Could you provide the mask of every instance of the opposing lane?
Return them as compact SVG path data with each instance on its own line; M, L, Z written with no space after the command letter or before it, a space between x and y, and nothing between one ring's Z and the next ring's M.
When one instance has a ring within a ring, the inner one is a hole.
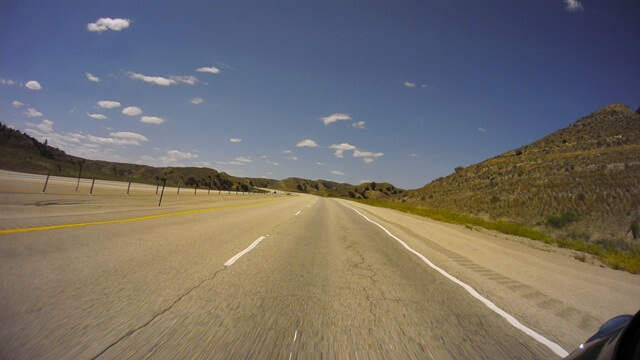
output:
M4 357L40 358L45 357L91 357L110 344L111 337L120 336L149 320L153 315L165 310L178 298L223 267L225 261L278 223L294 216L290 208L301 208L313 200L309 198L295 197L251 207L236 208L136 222L17 234L2 235L0 242L0 349Z

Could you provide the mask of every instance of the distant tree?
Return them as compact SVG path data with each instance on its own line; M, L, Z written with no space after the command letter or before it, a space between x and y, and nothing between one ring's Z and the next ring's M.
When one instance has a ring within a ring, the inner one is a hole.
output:
M371 188L372 190L376 190L376 184L377 186L376 182L371 182Z

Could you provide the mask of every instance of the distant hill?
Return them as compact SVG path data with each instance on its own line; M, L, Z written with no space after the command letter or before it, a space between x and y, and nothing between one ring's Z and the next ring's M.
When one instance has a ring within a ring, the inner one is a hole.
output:
M367 183L356 186L324 180L311 180L295 178L289 178L282 180L237 177L208 168L186 167L153 167L145 165L112 162L86 159L70 155L61 150L42 143L30 136L0 123L0 168L5 170L76 177L82 164L82 177L112 180L133 181L154 184L166 177L168 185L226 190L255 191L259 188L267 188L325 196L360 198L376 198L396 195L404 191L386 183L379 184Z
M630 227L640 219L640 115L623 105L611 105L601 109L563 129L528 145L465 168L460 167L451 175L438 179L419 189L406 192L393 200L414 206L444 209L494 220L499 219L524 223L544 228L558 235L568 235L587 238L632 238Z

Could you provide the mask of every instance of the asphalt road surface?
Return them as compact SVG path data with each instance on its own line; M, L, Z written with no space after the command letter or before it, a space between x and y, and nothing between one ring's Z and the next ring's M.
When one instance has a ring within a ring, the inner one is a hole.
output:
M637 311L640 304L640 280L636 276L579 262L561 252L542 249L523 240L506 239L385 209L378 209L342 200L305 196L215 196L175 200L164 208L148 205L155 195L140 198L78 195L14 194L4 192L0 216L0 359L68 358L266 358L281 359L335 357L359 359L396 358L439 359L556 358L575 347L610 316ZM465 285L478 292L476 298ZM505 314L498 314L488 301Z

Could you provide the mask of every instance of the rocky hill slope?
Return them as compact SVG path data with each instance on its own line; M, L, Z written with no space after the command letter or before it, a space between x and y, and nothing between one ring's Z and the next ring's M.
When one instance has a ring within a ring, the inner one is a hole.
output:
M498 219L523 223L540 227L558 234L589 239L620 238L632 239L637 230L640 217L640 114L634 112L624 105L610 105L580 119L571 125L533 143L465 168L459 168L451 175L434 181L420 189L409 191L393 200L414 206L445 209L494 220Z

